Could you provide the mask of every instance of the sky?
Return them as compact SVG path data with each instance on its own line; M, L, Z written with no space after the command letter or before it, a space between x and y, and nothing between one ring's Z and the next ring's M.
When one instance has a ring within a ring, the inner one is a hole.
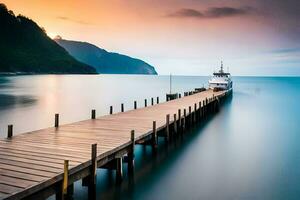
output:
M233 75L288 76L300 76L300 0L294 0L62 0L1 0L4 4L16 14L22 14L32 19L46 29L48 35L53 38L58 35L65 39L90 42L109 51L121 53L144 60L155 67L159 74L190 75L208 75L219 68L220 62L224 62L225 69L230 71Z

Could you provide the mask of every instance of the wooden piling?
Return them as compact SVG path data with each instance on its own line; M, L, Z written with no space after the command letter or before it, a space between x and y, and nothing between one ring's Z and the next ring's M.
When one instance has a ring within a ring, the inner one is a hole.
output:
M177 134L178 130L177 132L177 117L175 112L174 116L174 120L173 125L174 129L174 133Z
M178 109L178 129L179 131L178 132L182 133L182 122L181 113L181 109Z
M110 106L110 114L113 114L113 106Z
M92 143L91 150L91 162L92 160L91 173L90 184L94 185L96 184L97 176L97 143L93 144Z
M154 98L151 98L151 104L153 107L154 103Z
M170 130L169 126L170 124L170 116L168 113L166 116L166 141L169 141L170 134Z
M183 122L183 133L185 131L187 127L186 128L187 124L186 126L187 116L186 109L184 109L184 113Z
M96 119L96 110L94 108L91 112L91 119Z
M67 194L68 182L68 172L69 164L69 160L64 160L64 171L63 178L62 191L62 195L64 198Z
M123 176L123 169L122 162L122 158L116 158L116 180L117 184L120 184L122 182Z
M181 98L181 94L180 92L178 97Z
M203 119L205 116L205 101L203 100L202 114Z
M189 115L188 119L189 117L189 122L188 126L191 127L192 125L193 120L192 117L192 110L190 105L189 107Z
M199 103L198 113L198 117L199 115L198 121L200 121L202 116L201 117L202 112L201 114L202 109L201 104L201 100Z
M124 104L122 102L121 107L121 112L124 112Z
M137 109L137 101L134 101L134 109Z
M131 143L132 143L130 147L130 149L128 153L128 174L132 175L134 172L134 155L135 139L135 131L133 130L131 130Z
M152 134L151 140L153 152L156 153L157 147L157 134L156 125L156 121L153 121L153 125Z
M194 113L193 115L194 125L196 122L197 108L197 104L195 102L194 107Z
M147 107L147 99L143 100L145 101L145 107Z
M159 97L157 97L157 104L159 104Z
M59 114L55 114L55 125L53 126L58 127L59 125Z
M13 135L13 125L8 125L7 134L7 138L11 138Z

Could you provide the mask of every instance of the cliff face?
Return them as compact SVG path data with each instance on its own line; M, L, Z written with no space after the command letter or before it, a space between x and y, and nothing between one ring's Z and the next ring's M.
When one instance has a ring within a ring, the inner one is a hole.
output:
M4 4L0 4L0 29L1 27L0 36L0 72L9 72L13 73L17 72L26 73L54 73L63 74L63 73L76 74L96 73L95 69L85 64L78 61L74 58L64 49L51 39L47 35L43 29L38 26L35 22L23 16L15 16L12 11L9 11Z
M107 52L107 51L96 46L85 42L82 42L65 40L58 38L54 40L64 48L74 57L78 60L89 65L94 67L98 73L113 74L157 74L154 67L141 60L124 55L116 53Z

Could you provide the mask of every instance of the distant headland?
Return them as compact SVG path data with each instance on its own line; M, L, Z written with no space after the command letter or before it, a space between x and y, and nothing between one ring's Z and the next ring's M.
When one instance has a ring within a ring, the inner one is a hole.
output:
M17 16L3 4L0 4L0 25L1 29L0 34L0 74L95 74L99 73L126 74L157 74L154 67L140 60L123 55L114 53L110 53L91 44L56 39L55 41L48 37L45 30L32 20L22 15ZM98 55L101 51L101 56ZM95 52L98 53L96 57Z

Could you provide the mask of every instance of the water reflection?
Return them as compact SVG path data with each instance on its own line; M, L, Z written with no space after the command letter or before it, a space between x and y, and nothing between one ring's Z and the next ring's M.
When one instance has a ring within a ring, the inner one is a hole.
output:
M34 98L34 97L26 95L14 95L0 94L0 110L10 109L10 108L19 106L21 107L33 105L35 102L36 104L37 99Z

